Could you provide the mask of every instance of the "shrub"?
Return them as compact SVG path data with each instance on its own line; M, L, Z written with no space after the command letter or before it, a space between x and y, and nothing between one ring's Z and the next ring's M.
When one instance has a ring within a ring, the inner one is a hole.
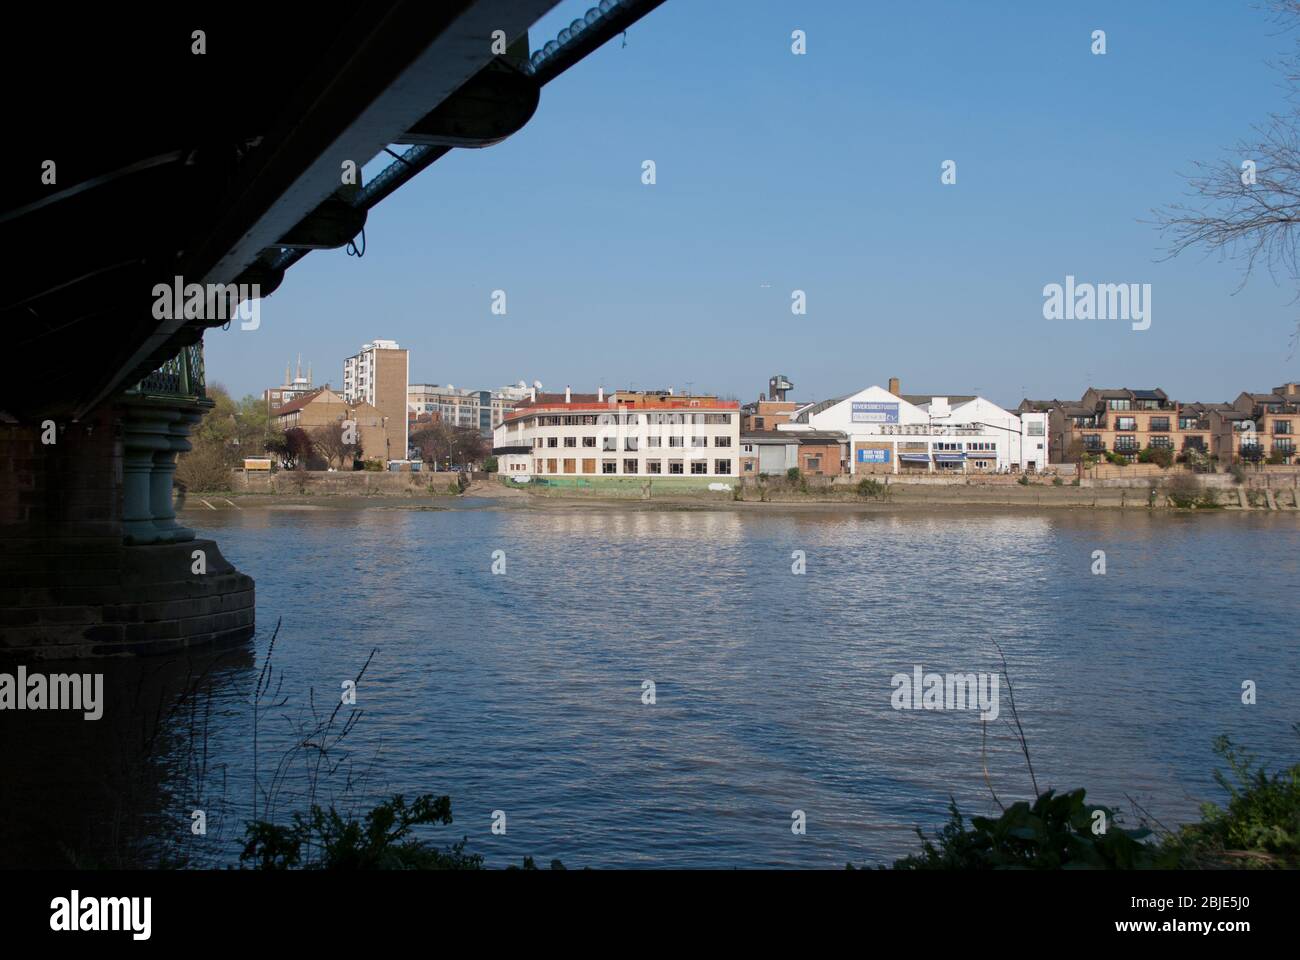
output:
M1229 471L1234 479L1234 483L1239 485L1245 482L1246 476L1245 468L1239 462L1231 465Z
M1126 457L1114 451L1107 451L1105 454L1105 459L1113 465L1120 466L1126 466L1128 462Z
M1214 751L1227 762L1231 777L1218 769L1214 774L1215 780L1230 796L1225 809L1209 802L1201 806L1201 823L1186 826L1167 840L1166 847L1176 852L1181 867L1228 866L1300 868L1300 762L1271 776L1261 767L1254 767L1254 758L1224 736L1215 740ZM1300 724L1293 727L1300 735Z
M231 483L230 467L225 454L221 448L215 444L196 444L193 449L185 453L179 458L175 475L176 484L186 492L223 491L230 489Z
M798 483L802 481L802 475L800 469L797 467L792 467L787 470L786 475L787 480L793 483Z
M1148 463L1155 463L1163 469L1168 469L1173 463L1175 454L1172 448L1147 446L1139 454L1139 462Z
M1064 485L1064 480L1059 476L1053 477L1052 484L1054 486L1060 486Z
M1131 869L1157 865L1157 848L1140 842L1152 832L1145 828L1129 830L1118 827L1115 812L1109 808L1084 804L1085 790L1081 789L1058 795L1050 789L1037 797L1032 806L1024 800L1011 805L996 819L973 817L968 830L954 800L950 802L948 823L939 830L933 842L917 827L916 832L923 845L921 852L894 862L894 869L917 870L1058 869L1062 868ZM1104 816L1107 829L1102 834L1093 834L1093 823L1101 822L1097 812Z
M877 499L888 494L888 489L887 485L872 478L863 478L856 486L856 491L859 496L868 498Z
M308 815L294 813L291 825L282 826L259 820L246 824L244 848L240 855L240 863L251 862L261 870L315 869L334 870L417 869L482 869L482 856L463 854L464 839L443 851L409 836L414 825L452 823L450 797L419 796L409 808L400 794L370 810L363 822L340 816L332 806L326 811L313 804Z
M1202 484L1196 477L1185 474L1179 474L1168 479L1164 486L1165 492L1171 504L1175 507L1185 509L1193 508L1201 503L1205 495L1205 490Z
M1017 481L1017 483L1023 486L1026 486L1030 485L1030 481L1028 475L1022 474Z

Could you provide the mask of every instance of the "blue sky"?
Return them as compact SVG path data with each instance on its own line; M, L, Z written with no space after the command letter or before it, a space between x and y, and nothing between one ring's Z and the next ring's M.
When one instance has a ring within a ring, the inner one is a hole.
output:
M1218 400L1300 378L1300 357L1287 354L1299 307L1293 289L1258 272L1240 293L1240 266L1194 252L1167 263L1150 210L1183 197L1191 161L1236 158L1235 143L1282 104L1279 74L1269 66L1291 44L1250 0L1122 0L1081 4L1025 0L883 3L849 0L671 0L546 88L536 115L520 133L491 149L453 151L369 214L366 257L316 251L290 270L280 290L262 304L260 330L207 333L208 377L240 395L277 384L290 356L312 361L317 382L342 383L342 360L370 338L392 338L411 350L411 380L491 389L523 378L555 388L690 386L753 400L775 372L790 376L799 399L821 399L901 376L904 392L978 393L1012 405L1022 396L1077 398L1088 385L1162 387L1179 400ZM1137 333L1124 321L1043 320L1043 287L1069 274L1083 282L1152 284L1152 327ZM534 50L592 4L565 0L531 34ZM1106 30L1107 55L1090 54L1092 30ZM940 164L957 161L957 185L940 184ZM807 316L790 313L794 289L807 291ZM489 311L494 289L507 291L507 315ZM807 32L807 55L790 53L795 28ZM640 183L645 159L656 161L657 184Z

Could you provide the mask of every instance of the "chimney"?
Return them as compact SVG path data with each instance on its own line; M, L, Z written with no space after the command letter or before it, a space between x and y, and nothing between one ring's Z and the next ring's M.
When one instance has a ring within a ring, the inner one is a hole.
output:
M565 394L565 404L571 403L571 389L569 385L566 385Z
M603 386L598 388L598 402L604 402L604 395Z
M901 396L900 391L901 390L900 379L896 377L890 377L889 382L888 391L896 396Z

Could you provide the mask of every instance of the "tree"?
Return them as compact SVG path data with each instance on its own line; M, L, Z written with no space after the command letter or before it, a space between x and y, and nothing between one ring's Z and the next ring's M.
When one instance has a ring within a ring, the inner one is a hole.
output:
M246 395L233 408L233 440L241 450L241 456L259 456L266 450L266 444L274 435L275 429L264 399L251 395Z
M346 428L343 420L314 428L309 432L314 454L324 460L328 465L342 468L345 464L350 465L362 456L361 446L354 441L350 443L348 438L357 436L355 426L350 429Z
M420 451L424 461L445 465L449 460L452 465L468 465L477 463L490 453L490 445L476 429L468 427L455 427L440 421L421 426L410 436L410 445Z
M303 428L294 427L287 430L281 435L268 441L267 450L278 456L286 469L294 469L300 466L305 467L307 462L314 454L311 438Z
M1300 91L1300 41L1292 40L1292 48L1279 66L1288 91L1286 108L1255 125L1253 136L1239 143L1236 156L1213 162L1195 162L1195 173L1187 178L1193 201L1169 205L1155 213L1162 232L1169 240L1169 258L1195 247L1240 261L1244 270L1238 290L1245 285L1257 265L1263 264L1274 278L1281 274L1300 291L1300 148L1300 114L1295 97ZM1269 0L1274 20L1286 33L1300 28L1300 0ZM1300 318L1291 339L1292 352L1300 341Z
M1064 460L1082 465L1086 454L1085 447L1083 441L1080 437L1075 436L1071 440L1065 452Z

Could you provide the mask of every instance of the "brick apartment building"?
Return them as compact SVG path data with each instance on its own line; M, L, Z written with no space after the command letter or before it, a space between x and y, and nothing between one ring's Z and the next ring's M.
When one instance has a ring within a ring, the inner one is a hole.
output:
M390 443L389 428L391 421L378 409L366 402L350 403L326 386L282 406L273 412L274 421L281 431L299 427L309 433L314 429L348 420L356 421L357 437L364 460L386 459ZM405 418L401 418L402 431L405 431Z
M1296 464L1295 436L1300 427L1300 383L1292 382L1280 385L1267 394L1242 392L1233 403L1230 410L1216 410L1210 417L1213 451L1221 462L1271 462L1287 464Z
M1078 402L1023 400L1020 409L1049 412L1050 458L1053 463L1072 462L1081 452L1103 457L1112 451L1132 460L1146 447L1171 449L1178 458L1194 449L1224 462L1261 461L1272 457L1282 463L1294 463L1294 433L1300 426L1300 385L1288 382L1265 394L1243 393L1233 402L1176 402L1161 389L1089 388Z
M363 345L360 352L344 361L343 400L350 404L368 404L378 410L380 415L387 418L385 451L373 451L377 458L405 460L408 453L408 396L409 354L394 341L378 339Z

